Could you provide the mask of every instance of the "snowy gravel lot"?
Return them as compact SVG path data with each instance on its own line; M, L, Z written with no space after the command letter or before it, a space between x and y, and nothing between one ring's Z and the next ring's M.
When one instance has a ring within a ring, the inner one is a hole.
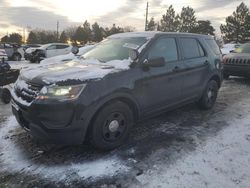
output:
M200 111L196 106L192 104L137 124L134 128L128 141L122 147L110 152L102 152L94 150L86 144L81 146L62 146L46 145L35 141L24 131L18 125L11 113L10 106L1 104L0 105L0 187L165 187L186 187L190 188L213 187L241 188L249 187L250 181L250 80L235 77L224 82L215 107L209 111ZM22 66L27 63L23 63L17 66Z

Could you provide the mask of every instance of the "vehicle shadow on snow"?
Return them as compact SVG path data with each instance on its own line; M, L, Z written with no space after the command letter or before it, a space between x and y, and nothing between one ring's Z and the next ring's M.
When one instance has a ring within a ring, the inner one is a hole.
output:
M49 166L64 164L83 163L100 159L116 156L122 160L136 172L128 175L129 176L139 175L145 167L149 167L153 165L152 160L147 160L160 150L162 154L155 157L154 163L164 160L164 163L171 163L179 158L185 153L195 150L197 145L200 144L209 137L213 137L227 126L227 109L233 108L238 101L238 97L233 92L241 87L250 86L250 81L240 78L233 78L224 82L222 88L223 92L220 93L218 100L214 108L208 111L201 111L193 103L184 107L170 112L164 113L158 116L136 124L131 133L127 142L121 147L109 152L105 152L99 151L86 144L78 146L60 146L48 145L34 141L26 132L22 131L13 138L15 142L27 160L32 160L35 164Z
M33 160L34 162L50 166L51 165L56 165L64 163L75 163L91 161L101 158L116 155L126 161L128 158L133 158L137 160L143 160L156 151L163 148L167 150L167 148L177 145L182 149L195 149L196 143L192 137L194 136L204 140L204 136L216 133L222 129L227 125L224 121L208 122L206 121L211 118L215 112L223 110L227 106L220 105L216 106L214 110L208 111L201 111L194 105L189 105L180 109L170 112L164 114L136 124L132 131L128 140L123 146L110 152L104 152L96 150L86 143L79 146L57 146L40 143L31 138L25 131L16 137L16 143L26 157ZM180 147L180 142L183 147Z

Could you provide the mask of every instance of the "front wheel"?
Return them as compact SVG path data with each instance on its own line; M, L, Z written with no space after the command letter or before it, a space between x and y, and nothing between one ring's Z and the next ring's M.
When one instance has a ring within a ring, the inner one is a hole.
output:
M128 105L120 101L115 101L105 106L100 110L95 118L90 131L90 141L94 147L104 150L110 150L115 148L123 144L124 142L128 137L129 133L134 121L133 114L131 110Z
M14 54L13 59L15 61L21 61L21 55L19 54Z
M230 76L229 74L223 73L223 78L226 80L228 80Z
M10 91L6 88L3 88L1 92L0 91L1 95L0 98L1 96L1 101L5 104L6 104L10 103L11 99L11 95Z
M218 83L215 81L214 80L210 80L207 85L205 90L201 98L198 103L199 107L206 110L211 109L214 105L216 101L218 93L219 88L218 87Z

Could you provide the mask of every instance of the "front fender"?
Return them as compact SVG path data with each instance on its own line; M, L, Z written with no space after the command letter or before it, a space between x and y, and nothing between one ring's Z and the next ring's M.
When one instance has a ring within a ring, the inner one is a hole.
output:
M139 119L141 113L140 112L140 108L138 103L134 97L132 95L128 89L122 89L120 90L115 92L110 95L108 95L97 101L91 104L91 105L85 108L89 110L85 110L81 115L81 119L85 120L84 121L83 131L83 137L81 138L85 138L86 135L93 119L100 109L106 104L111 101L116 100L120 100L125 102L133 105L133 109L135 112L136 119Z

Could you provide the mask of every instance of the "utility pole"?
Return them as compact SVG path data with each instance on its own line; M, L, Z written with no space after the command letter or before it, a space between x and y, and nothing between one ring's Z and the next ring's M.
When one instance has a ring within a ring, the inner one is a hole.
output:
M25 28L24 26L23 29L23 42L26 43Z
M59 21L57 21L57 41L59 41Z
M147 2L146 10L146 14L145 27L145 31L149 30L148 29L147 27L148 25L148 13L149 3Z

